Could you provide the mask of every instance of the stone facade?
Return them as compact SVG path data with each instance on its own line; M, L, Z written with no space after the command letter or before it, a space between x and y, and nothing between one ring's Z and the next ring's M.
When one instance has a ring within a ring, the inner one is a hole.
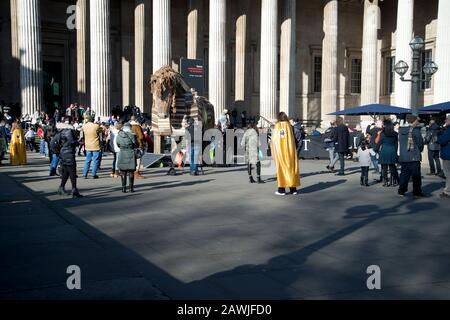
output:
M412 20L412 34L424 37L428 51L423 57L435 59L438 51L442 65L438 72L444 72L439 83L439 101L450 101L449 63L444 54L450 52L448 34L441 31L443 39L437 40L438 16L449 17L450 5L438 2L447 0L323 0L317 1L299 0L293 5L291 0L191 0L187 1L163 0L101 0L110 10L105 16L109 22L109 58L95 61L108 61L100 68L91 68L92 50L92 4L87 0L32 0L39 8L41 34L32 39L41 39L42 70L37 70L37 76L42 76L43 84L42 95L47 104L66 106L72 102L93 103L92 98L102 99L98 92L94 93L93 70L109 70L108 80L103 76L109 97L105 103L111 108L117 105L137 104L150 114L151 100L147 83L156 62L166 61L169 53L174 68L178 70L180 58L189 56L205 60L206 66L211 65L213 71L205 82L213 100L217 100L217 110L237 108L239 112L245 109L250 115L264 114L272 119L280 108L289 112L292 117L315 121L328 120L325 113L358 105L363 102L377 102L395 105L399 101L408 101L407 90L395 90L399 85L390 71L397 47L404 47L408 36L397 37L397 24ZM18 0L0 1L0 99L11 102L24 100L24 81L21 88L20 64L24 65L26 56L19 52L19 21L30 22L29 18L15 15ZM70 15L67 8L78 3L84 6L82 22L77 25L85 30L69 29L67 25ZM424 84L419 104L434 103L434 82ZM330 31L329 22L337 23L337 40L329 41L325 34ZM42 109L38 94L31 104L27 102L27 109ZM402 9L413 5L412 14L397 16L399 5ZM379 5L379 17L367 8ZM272 77L270 82L260 78L261 72ZM215 6L212 13L221 19L210 17L210 2ZM448 21L441 22L441 30L445 30ZM295 8L295 14L289 13L286 8ZM276 7L272 16L266 12ZM275 18L261 21L262 16ZM368 58L362 63L363 51ZM163 27L170 22L170 31ZM337 17L332 15L337 6Z

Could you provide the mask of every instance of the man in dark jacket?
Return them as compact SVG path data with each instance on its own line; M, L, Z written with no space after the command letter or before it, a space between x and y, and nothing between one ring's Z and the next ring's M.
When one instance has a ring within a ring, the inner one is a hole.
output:
M296 142L297 154L300 159L300 154L303 146L303 142L305 138L305 132L303 127L299 119L296 119L293 126Z
M72 195L73 198L81 198L82 196L79 192L77 188L76 161L75 157L76 149L79 143L76 138L76 134L74 129L72 125L66 124L58 124L57 128L59 133L58 137L59 141L60 149L59 157L62 170L61 183L58 192L59 195L63 195L67 194ZM65 186L69 178L70 177L72 188L72 192L68 193L65 190Z
M425 139L425 142L428 146L428 156L430 168L430 173L427 175L435 175L442 176L442 169L440 159L440 146L437 141L438 137L441 133L442 129L435 121L436 120L431 120Z
M414 198L420 198L425 197L422 191L421 164L422 154L424 147L424 142L419 125L419 117L412 115L407 115L407 124L400 127L399 137L400 153L399 160L401 167L400 185L398 191L399 195L404 196L408 190L408 186L411 176L413 180L413 192Z
M337 118L336 123L337 127L334 131L334 135L333 140L335 143L335 149L339 156L340 164L340 168L338 176L345 176L345 157L349 151L349 131L347 126L343 122L343 118Z
M443 193L441 194L441 198L450 199L450 113L446 119L445 130L438 138L437 142L438 142L441 148L441 158L443 161L443 165L444 173L446 177L446 186Z

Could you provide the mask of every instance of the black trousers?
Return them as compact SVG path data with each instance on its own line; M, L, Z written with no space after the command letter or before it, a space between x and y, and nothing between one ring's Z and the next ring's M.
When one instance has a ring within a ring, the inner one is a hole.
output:
M397 166L394 164L382 164L382 171L383 179L386 178L388 178L388 170L390 173L392 178L396 181L398 181L398 175Z
M112 167L112 171L114 174L117 170L116 169L117 157L117 153L115 152L113 152L113 160Z
M261 164L259 160L256 165L257 178L258 177L262 176L261 175ZM248 175L252 177L253 165L249 163L248 166Z
M72 190L76 190L77 188L76 168L76 166L67 166L61 165L62 172L61 179L61 187L63 187L64 188L69 178L70 178L71 183L72 187Z
M339 155L340 167L339 173L340 173L344 174L345 170L345 159L346 153L342 152L339 152L338 155Z
M413 184L413 195L422 195L422 187L421 166L420 162L405 162L401 164L401 169L400 182L399 193L405 193L408 191L408 187L409 181L412 176Z
M430 172L433 173L440 173L442 172L442 168L440 160L440 151L428 150L428 156L430 167Z

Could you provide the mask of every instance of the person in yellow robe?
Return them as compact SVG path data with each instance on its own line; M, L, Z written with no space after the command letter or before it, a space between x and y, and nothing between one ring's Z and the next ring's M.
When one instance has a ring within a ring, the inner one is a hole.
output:
M26 143L24 133L19 123L15 122L12 126L12 129L10 145L10 165L15 166L26 165L27 161L26 156Z
M295 136L287 115L282 111L278 116L278 120L272 132L272 156L275 162L277 174L278 191L274 194L283 196L286 195L286 188L290 188L290 194L297 195L297 187L300 187L299 163L296 148Z

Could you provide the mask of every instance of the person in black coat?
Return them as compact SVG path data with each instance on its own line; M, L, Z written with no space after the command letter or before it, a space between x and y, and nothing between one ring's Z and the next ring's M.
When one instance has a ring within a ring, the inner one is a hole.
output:
M438 142L438 138L442 133L442 128L434 121L436 120L431 120L428 128L426 137L425 138L425 142L428 146L428 156L430 168L430 173L427 175L435 175L442 176L443 174L442 167L440 159L440 152L441 148Z
M333 133L333 140L335 144L335 151L338 153L340 162L340 169L338 175L341 176L345 175L344 170L345 172L345 157L349 150L350 145L349 144L349 131L347 126L343 122L343 118L337 118L336 123L337 127L335 129Z
M67 194L72 195L73 198L81 198L82 196L79 192L77 188L76 161L75 157L76 151L76 147L79 145L74 128L68 124L59 124L57 127L59 133L58 138L60 149L59 155L61 168L62 169L61 182L58 192L59 195L63 195ZM68 194L65 190L65 186L69 178L70 177L72 188L72 192Z
M401 167L400 183L398 192L400 196L404 196L408 190L408 185L412 176L413 184L413 192L414 198L421 198L426 197L422 190L422 180L421 169L422 153L424 149L424 141L422 136L419 122L420 120L417 116L411 115L407 115L407 124L400 127L399 136L399 145L400 147L399 160Z
M398 162L398 158L397 154L398 148L398 134L395 130L394 125L391 120L385 120L380 138L380 139L376 145L374 151L380 155L378 161L382 167L382 178L384 187L397 186L399 182L399 178L397 169L396 165ZM390 173L390 177L389 179L388 172L388 168Z

